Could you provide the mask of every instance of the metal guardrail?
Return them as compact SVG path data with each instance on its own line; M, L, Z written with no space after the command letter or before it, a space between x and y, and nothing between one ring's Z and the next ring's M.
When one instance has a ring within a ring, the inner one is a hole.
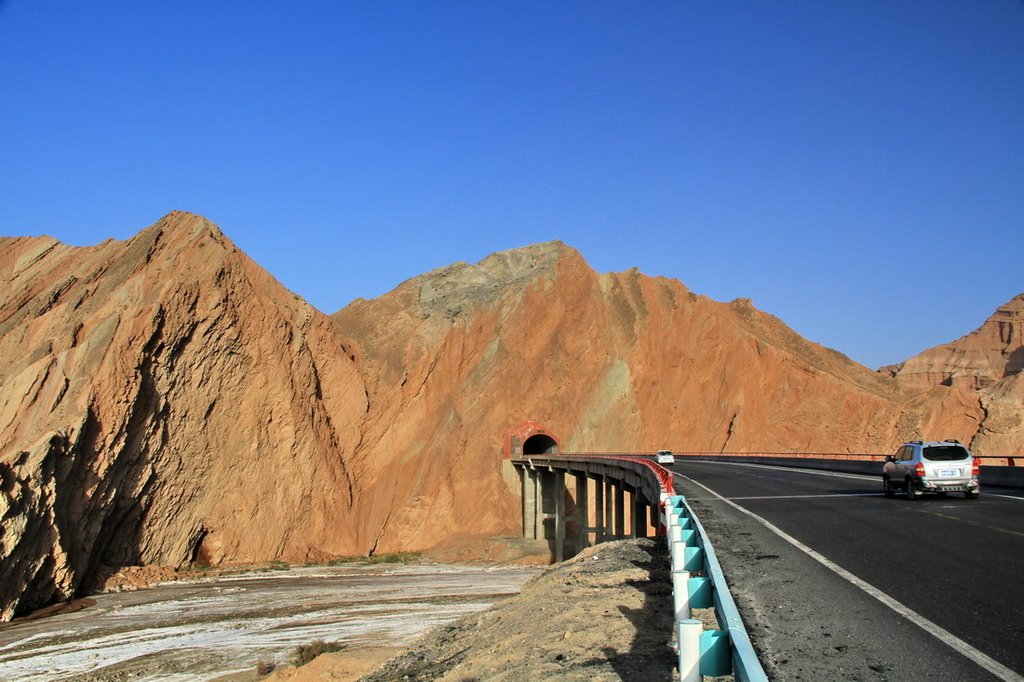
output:
M672 564L673 595L675 610L676 648L679 659L678 668L682 682L699 682L703 676L718 676L731 674L740 682L767 682L767 676L751 643L709 538L682 495L666 495L663 501L668 532L667 536ZM706 630L702 621L691 618L691 608L714 608L719 628ZM691 577L691 572L702 572L703 576Z

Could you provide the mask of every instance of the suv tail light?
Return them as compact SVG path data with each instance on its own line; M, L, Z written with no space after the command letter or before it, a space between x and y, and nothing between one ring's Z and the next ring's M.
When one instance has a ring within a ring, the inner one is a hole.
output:
M972 471L971 469L972 476L977 477L980 475L980 467L981 461L975 456L972 461Z
M921 478L925 477L926 473L924 464L921 462L917 462L915 469L915 476Z

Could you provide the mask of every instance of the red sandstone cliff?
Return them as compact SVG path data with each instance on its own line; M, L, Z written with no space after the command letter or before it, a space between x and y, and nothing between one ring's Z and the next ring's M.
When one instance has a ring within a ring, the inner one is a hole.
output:
M692 293L677 281L629 272L599 275L571 248L552 242L492 255L477 265L458 264L411 279L376 301L357 301L330 317L313 310L235 248L214 225L197 216L175 212L130 240L77 249L46 238L0 239L0 612L2 617L72 595L123 565L315 560L333 555L427 548L453 533L498 533L518 530L518 501L501 475L502 433L524 419L538 420L561 437L565 450L618 449L889 451L905 437L958 437L983 450L1018 443L1022 435L1019 370L983 389L917 385L887 373L876 373L801 337L745 300L722 304ZM1021 355L1006 345L1008 369Z

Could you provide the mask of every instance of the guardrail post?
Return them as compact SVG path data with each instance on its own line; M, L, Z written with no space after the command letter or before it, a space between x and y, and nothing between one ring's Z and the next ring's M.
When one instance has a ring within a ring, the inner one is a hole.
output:
M658 510L658 536L667 536L669 521L668 519L670 510L669 505L670 496L663 491L660 496L657 512Z
M674 570L685 570L685 565L686 561L685 552L686 547L684 542L679 541L674 541L669 543L671 563Z
M678 666L681 682L701 682L700 657L700 640L703 629L703 624L700 620L684 619L677 622L677 632Z
M685 620L691 618L691 610L689 581L691 580L689 571L683 570L673 570L671 575L673 589L675 621Z

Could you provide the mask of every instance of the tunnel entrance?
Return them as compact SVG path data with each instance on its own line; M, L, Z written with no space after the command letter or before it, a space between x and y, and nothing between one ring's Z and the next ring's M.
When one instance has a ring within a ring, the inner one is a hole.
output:
M546 434L536 434L526 439L523 443L523 455L540 454L553 454L558 452L558 444L552 437Z
M539 423L532 421L525 421L506 432L504 440L504 459L526 455L555 454L560 451L560 444L557 436Z

